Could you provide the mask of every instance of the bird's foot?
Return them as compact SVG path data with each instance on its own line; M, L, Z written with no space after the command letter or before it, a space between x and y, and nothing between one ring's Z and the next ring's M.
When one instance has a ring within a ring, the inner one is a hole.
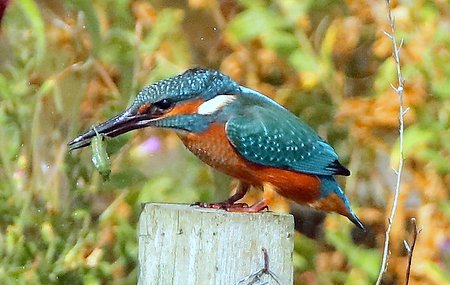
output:
M246 207L235 207L227 208L226 210L230 212L240 212L255 213L260 212L264 210L268 210L267 200L263 199L262 200L249 207L248 208L248 204Z
M251 206L245 203L234 203L227 200L222 202L211 203L197 202L192 204L192 206L198 206L202 208L220 209L225 210L229 212L240 212L255 213L260 212L264 210L268 210L268 206L267 201L266 199L263 199L256 203Z
M248 204L244 203L231 203L228 201L222 201L224 202L209 203L201 202L197 202L190 205L195 206L197 206L202 208L219 209L230 211L230 209L241 208L249 208Z

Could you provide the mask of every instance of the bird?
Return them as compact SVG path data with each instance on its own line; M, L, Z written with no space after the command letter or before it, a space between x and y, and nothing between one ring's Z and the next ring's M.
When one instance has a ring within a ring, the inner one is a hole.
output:
M238 202L252 186L262 189L267 185L271 186L278 194L297 203L328 212L335 212L346 217L360 229L366 229L351 207L349 200L335 178L337 175L350 176L350 171L340 163L336 151L308 125L277 102L257 91L241 85L226 75L217 70L201 68L192 68L176 76L158 81L141 89L130 106L121 113L90 129L67 143L70 151L88 146L94 137L100 134L105 137L115 137L133 130L149 127L161 128L174 130L185 146L202 161L213 168L238 180L234 194L225 201L210 203L198 203L200 207L216 208L239 212L260 212L268 207L268 199L263 198L253 205Z

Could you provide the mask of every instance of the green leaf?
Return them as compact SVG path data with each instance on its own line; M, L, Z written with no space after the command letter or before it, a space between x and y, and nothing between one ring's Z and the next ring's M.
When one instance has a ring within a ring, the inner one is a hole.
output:
M450 138L450 133L447 126L439 124L439 122L433 122L432 124L422 125L414 125L407 128L404 132L404 142L403 147L404 157L414 158L426 162L431 162L438 171L442 173L450 173L450 166L448 162L449 157L446 153L445 147L448 145L447 143ZM399 141L398 139L391 152L391 165L397 165L399 158Z
M300 234L295 234L294 241L294 265L297 270L310 270L314 268L314 259L317 253L317 245L316 241L305 236Z
M293 52L289 58L289 61L291 65L299 71L304 72L319 72L320 70L320 65L316 58L310 54L305 52L300 49L298 49Z
M417 125L409 127L404 130L403 148L404 156L407 157L417 154L421 152L427 148L429 143L432 141L436 134L432 129L427 128L423 128ZM391 153L391 161L393 162L399 160L399 141L395 144Z
M447 79L450 77L444 77L439 79L435 78L432 81L432 86L431 84L433 96L434 95L444 100L450 100L450 80Z
M293 264L296 271L304 271L308 269L308 260L303 256L296 251L294 251L293 256Z
M289 0L279 0L277 4L279 5L283 15L284 20L291 25L296 25L300 17L304 16L306 13L308 8L308 4L307 1Z
M386 88L390 88L390 84L394 82L397 82L396 67L395 62L392 58L388 58L390 59L385 60L380 66L374 82L374 93L377 94L383 94L386 89Z
M9 82L10 82L4 75L0 74L0 98L2 98L4 100L9 100L13 99L11 97L13 93L11 90Z
M232 41L239 42L245 42L253 39L261 35L266 34L272 31L282 28L284 24L282 18L271 10L261 7L255 7L242 12L235 17L229 24L228 27L227 32L230 37Z
M279 30L270 31L264 35L263 39L265 46L273 50L277 53L281 55L288 55L292 53L298 46L298 41L292 33Z

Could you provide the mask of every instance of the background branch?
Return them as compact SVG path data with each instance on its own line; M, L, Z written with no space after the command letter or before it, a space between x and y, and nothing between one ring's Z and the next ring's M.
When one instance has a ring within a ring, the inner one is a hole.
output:
M393 57L395 61L397 69L398 86L391 85L391 86L397 94L399 98L399 165L396 171L397 178L396 183L394 196L387 227L385 233L385 238L382 262L376 285L380 284L384 274L387 269L390 252L389 248L390 234L398 203L399 194L401 189L401 180L403 169L404 158L403 149L404 125L404 117L406 113L404 109L404 80L401 72L400 57L400 50L403 44L403 40L400 41L400 45L398 45L395 35L395 20L392 15L390 1L386 0L387 14L390 27L390 32L384 32L391 39L393 47Z

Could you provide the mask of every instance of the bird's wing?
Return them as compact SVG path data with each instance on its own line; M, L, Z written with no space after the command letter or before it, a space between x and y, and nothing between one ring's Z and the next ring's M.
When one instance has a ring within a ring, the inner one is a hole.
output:
M226 131L229 141L233 145L240 155L257 164L292 170L299 172L317 175L350 175L350 171L339 163L338 157L333 148L317 135L311 128L301 121L291 113L284 109L280 108L274 109L256 105L250 108L248 112L233 116L228 121L226 125Z

